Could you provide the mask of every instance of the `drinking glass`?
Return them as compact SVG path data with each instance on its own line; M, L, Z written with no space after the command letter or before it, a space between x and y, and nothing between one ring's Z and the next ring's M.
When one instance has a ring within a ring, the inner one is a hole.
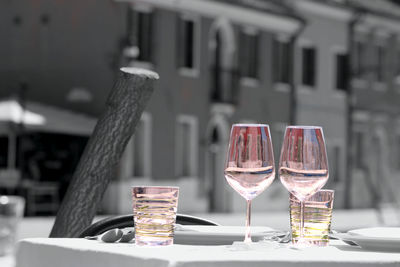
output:
M326 190L322 189L317 192L306 200L304 206L304 233L303 240L307 240L307 243L311 245L322 246L327 246L329 243L329 235L331 223L334 194L334 190ZM292 242L297 243L299 237L300 203L298 199L292 194L290 194L290 218L292 237Z
M304 202L311 196L321 189L326 183L329 177L328 166L325 143L322 128L314 126L288 126L286 129L280 158L279 169L280 180L287 190L295 196L300 202L300 235L297 244L308 244L304 237Z
M250 225L251 213L251 201L262 192L271 184L275 177L275 172L273 152L271 141L269 126L264 124L233 124L231 131L229 145L226 158L225 172L225 177L229 185L243 197L247 202L246 226L245 243L251 243Z
M14 252L17 235L18 225L23 216L25 204L24 198L17 196L12 196L0 195L0 257L4 255L13 254Z
M172 245L173 243L174 231L174 225L176 221L176 217L179 191L179 187L149 186L139 186L132 189L135 232L135 244L141 246L149 246Z

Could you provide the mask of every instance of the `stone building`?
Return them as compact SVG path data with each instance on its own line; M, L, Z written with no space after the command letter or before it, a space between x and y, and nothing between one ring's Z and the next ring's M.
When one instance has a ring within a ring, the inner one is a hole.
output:
M228 186L223 176L223 166L232 123L245 122L268 123L271 127L275 148L279 153L279 141L282 134L282 126L288 124L290 119L291 63L291 44L293 38L301 28L302 21L290 8L280 3L257 1L149 1L135 0L130 2L132 27L128 33L131 37L131 46L125 48L129 65L150 68L160 73L161 79L143 117L141 130L133 139L134 145L128 148L125 160L132 163L114 184L137 184L139 178L159 183L165 181L176 184L185 183L181 196L186 198L182 205L189 205L191 209L201 208L216 212L225 212L241 210L244 203L241 197ZM255 204L255 209L265 209L266 205L274 208L271 191L288 196L279 183L275 183L269 190L271 194L263 194ZM131 51L139 51L137 57L128 60ZM274 198L278 203L280 198ZM279 204L286 206L286 202Z
M351 38L351 89L350 93L351 99L349 103L351 115L350 119L352 134L349 140L350 144L352 180L346 185L349 191L347 202L354 207L378 207L382 204L389 202L398 205L399 201L397 191L400 185L399 169L400 155L400 134L399 130L400 108L400 86L399 82L400 50L400 9L397 1L365 1L353 0L349 2L354 12L353 22L349 31Z
M321 68L332 68L328 72L331 78L322 73L317 76L328 84L324 88L335 85L335 92L330 98L324 97L331 104L323 103L325 111L331 110L329 117L338 115L336 120L329 119L324 123L328 142L328 152L333 140L335 147L330 149L329 158L331 170L331 182L337 191L337 196L343 206L349 208L363 208L370 207L379 208L388 202L398 207L399 200L395 190L400 186L399 171L400 153L399 138L400 94L398 81L400 56L399 51L399 35L400 9L398 1L348 0L326 0L324 1L295 1L299 13L307 17L307 25L305 35L310 29L310 34L322 42L324 47L330 51L322 54L323 59L318 70L322 72ZM316 24L320 29L312 29L316 18L309 12L319 15L320 19ZM332 139L331 134L339 129L342 137ZM315 93L311 99L320 102L325 100L315 98ZM308 114L307 119L315 120L313 114ZM299 114L304 109L299 106ZM329 30L329 35L323 33Z
M102 1L88 0L83 2L38 0L34 1L0 1L0 35L5 36L0 43L0 97L7 96L16 92L20 83L27 84L26 98L97 116L101 113L105 100L114 80L116 67L127 65L152 69L160 74L161 79L121 162L121 166L105 197L104 212L131 212L129 185L150 184L176 184L182 187L180 207L181 211L214 211L218 212L243 211L245 203L226 183L222 172L231 124L238 122L256 122L270 124L277 162L285 126L292 123L322 125L327 142L331 178L326 186L336 190L335 207L377 207L382 202L398 203L395 190L399 185L400 164L399 51L400 8L394 1L384 0L225 0L136 0ZM254 210L287 209L287 191L276 181L254 201Z
M199 64L200 71L188 78L180 67L169 69L168 78L174 79L175 87L188 92L199 76L202 82L198 85L203 95L195 101L205 100L201 106L206 107L200 116L195 109L176 108L175 116L182 112L198 118L200 146L193 145L199 156L197 167L201 190L211 201L210 211L227 211L241 209L240 199L224 184L222 170L230 123L246 121L270 123L277 159L285 126L293 122L300 125L323 125L327 142L330 171L330 179L326 187L336 189L336 207L377 207L382 202L398 203L393 188L397 188L399 155L398 96L397 29L399 6L393 1L353 1L331 0L321 1L307 0L267 1L150 1L130 0L133 9L151 10L156 23L163 23L157 29L163 32L155 35L155 58L161 57L157 44L163 40L163 49L167 50L169 58L162 59L165 65L178 60L174 67L183 64ZM286 193L276 181L258 200L260 209L285 208ZM265 20L252 21L260 11L264 19L279 14L287 23L295 21L296 26L289 31L284 29L284 24ZM189 53L200 49L198 59L189 60L181 58L178 51L187 55L187 46L178 44L184 40L195 43ZM194 31L196 25L200 25L199 39L186 37L185 33ZM245 8L238 18L234 17L234 9ZM182 147L170 144L178 155ZM179 102L188 104L193 108L190 99L186 98ZM176 155L174 166L183 166ZM176 36L167 42L165 35ZM194 21L186 25L180 22L184 20ZM153 65L163 78L162 70ZM172 22L166 23L168 15ZM220 41L223 49L217 48Z
M335 189L335 207L343 207L345 193L344 189L347 157L346 149L347 133L347 117L348 111L347 107L346 60L348 52L348 26L352 16L351 10L344 6L333 5L328 2L320 1L302 1L292 0L291 3L300 15L306 18L306 25L296 43L295 61L296 93L296 123L300 125L318 125L323 127L327 148L329 163L329 179L325 187Z

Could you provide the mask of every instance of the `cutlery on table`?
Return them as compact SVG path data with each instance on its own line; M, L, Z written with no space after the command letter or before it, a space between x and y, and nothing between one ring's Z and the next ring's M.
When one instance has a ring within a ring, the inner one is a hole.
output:
M127 232L123 232L121 229L115 228L116 229L111 229L99 235L93 236L86 236L85 239L92 240L100 240L106 243L111 243L116 242L118 241L123 243L130 242L134 237L134 231L131 230Z

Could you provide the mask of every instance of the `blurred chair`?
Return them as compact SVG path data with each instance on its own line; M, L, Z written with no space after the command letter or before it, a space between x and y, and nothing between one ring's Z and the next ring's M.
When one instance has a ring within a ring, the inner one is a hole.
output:
M120 228L120 229L128 227L133 227L134 223L133 214L124 215L106 218L95 223L86 228L79 236L81 238L88 236L93 236L101 234L108 230L116 228ZM181 214L177 214L176 223L184 225L203 225L218 226L218 224L209 220L193 216Z
M16 194L20 185L21 179L21 174L19 170L15 169L0 169L0 189L4 190L6 194Z
M35 215L38 213L48 212L54 214L58 210L59 204L59 184L55 182L29 182L24 185L26 192L26 205L27 215Z
M36 151L35 155L28 159L28 171L30 179L25 179L23 182L23 186L25 190L26 194L26 207L27 215L30 216L45 212L55 214L58 209L59 205L59 182L50 182L44 181L39 162L44 159L46 155L44 151Z

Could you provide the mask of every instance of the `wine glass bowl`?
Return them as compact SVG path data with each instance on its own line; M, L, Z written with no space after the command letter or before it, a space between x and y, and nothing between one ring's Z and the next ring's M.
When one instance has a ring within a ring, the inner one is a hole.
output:
M245 242L251 242L250 231L251 201L262 192L271 184L275 177L275 172L273 152L270 133L269 126L264 124L233 124L231 132L225 167L225 177L229 185L243 197L247 202L246 235Z
M265 168L251 168L251 170L244 170L244 168L230 167L226 168L225 173L225 177L229 185L243 197L247 200L252 200L267 188L272 182L275 174L273 166L269 166Z
M300 236L299 241L303 239L304 223L304 201L321 189L326 183L329 177L328 164L325 142L322 128L317 126L287 126L285 133L281 153L279 167L279 173L280 179L285 188L297 198L301 202L300 217Z

